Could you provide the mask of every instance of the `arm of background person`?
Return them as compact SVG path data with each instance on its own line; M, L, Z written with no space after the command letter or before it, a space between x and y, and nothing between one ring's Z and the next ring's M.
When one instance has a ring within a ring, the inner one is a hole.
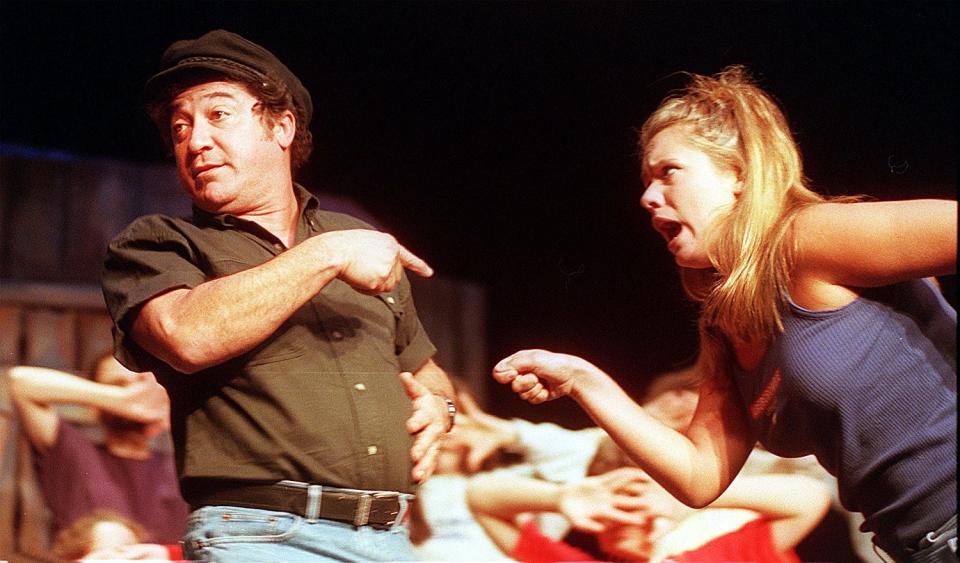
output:
M520 533L515 521L517 516L524 513L561 512L576 529L595 533L602 530L609 521L641 525L643 518L629 511L641 501L634 495L620 492L631 480L642 478L642 472L634 468L621 468L599 476L591 477L577 483L559 484L539 479L500 473L481 474L471 479L467 488L467 503L477 519L497 545L506 553L512 552Z
M142 422L153 422L163 420L169 407L168 400L164 390L149 373L133 374L124 385L102 384L55 369L29 366L16 366L8 370L11 384L11 393L24 429L34 448L43 452L56 442L59 418L52 405L59 404L77 404L99 409Z
M276 331L292 314L335 278L339 278L361 292L373 294L390 290L400 281L404 267L423 276L433 275L430 267L387 234L370 230L359 229L324 233L306 240L259 266L231 275L205 282L191 289L178 288L156 296L142 307L132 323L132 338L143 348L180 372L192 373L223 362L255 347Z
M772 540L775 547L781 551L785 551L794 547L810 533L825 516L831 504L830 492L827 486L815 479L803 475L771 474L765 475L741 476L734 480L728 488L710 507L715 508L741 508L756 511L770 520Z

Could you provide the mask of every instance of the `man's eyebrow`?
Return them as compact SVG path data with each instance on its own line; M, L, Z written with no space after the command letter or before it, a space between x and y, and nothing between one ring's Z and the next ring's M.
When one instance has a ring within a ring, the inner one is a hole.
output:
M201 101L206 101L218 98L225 98L232 101L237 101L240 99L235 95L226 91L214 91L202 95L200 98ZM173 111L175 111L183 107L184 103L182 101L178 103L175 101L170 106Z

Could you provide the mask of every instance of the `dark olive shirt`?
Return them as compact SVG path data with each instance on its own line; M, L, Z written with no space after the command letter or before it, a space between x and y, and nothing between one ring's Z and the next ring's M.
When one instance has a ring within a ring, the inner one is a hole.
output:
M412 491L410 450L412 439L404 428L412 409L398 376L400 371L417 371L436 352L417 316L406 277L392 292L376 296L362 295L336 278L296 312L270 337L250 351L217 366L192 374L182 374L143 350L129 336L130 325L140 307L156 295L175 288L188 288L262 264L285 251L280 241L258 225L230 215L212 215L195 208L192 220L155 215L138 218L110 243L103 276L104 297L115 322L114 339L119 359L132 370L153 371L170 396L173 434L178 472L186 501L190 502L190 491L210 479L269 481L286 479L351 488ZM301 208L296 242L327 231L372 227L350 216L319 210L317 200L301 187L295 187Z

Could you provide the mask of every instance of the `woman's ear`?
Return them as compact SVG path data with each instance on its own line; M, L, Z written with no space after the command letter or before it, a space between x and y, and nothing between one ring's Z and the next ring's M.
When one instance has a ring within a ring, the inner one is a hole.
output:
M739 199L743 191L744 187L744 180L742 171L736 169L736 182L733 188L733 194L736 199Z
M743 191L743 183L742 181L738 179L738 180L734 186L734 190L733 193L736 199L739 199Z

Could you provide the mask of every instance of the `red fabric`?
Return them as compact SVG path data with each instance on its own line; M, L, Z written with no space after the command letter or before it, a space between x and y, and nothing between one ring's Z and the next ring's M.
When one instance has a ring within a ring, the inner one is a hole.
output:
M794 551L780 552L773 545L769 521L758 519L749 522L739 529L714 539L696 549L665 558L664 563L723 563L734 561L760 563L801 563ZM535 521L529 521L522 526L517 544L509 554L513 558L524 563L543 563L597 561L591 555L561 541L557 541L542 534Z
M532 520L525 523L521 528L517 543L509 555L513 558L524 563L547 563L575 561L597 561L592 556L561 541L555 540L541 533L536 522Z
M164 546L167 550L168 554L168 559L171 561L183 561L182 548L180 544L167 544Z
M757 519L749 522L737 530L716 538L696 549L674 556L667 557L663 563L716 563L730 561L746 561L760 563L800 563L799 559L793 551L779 552L773 544L769 522L763 519Z

